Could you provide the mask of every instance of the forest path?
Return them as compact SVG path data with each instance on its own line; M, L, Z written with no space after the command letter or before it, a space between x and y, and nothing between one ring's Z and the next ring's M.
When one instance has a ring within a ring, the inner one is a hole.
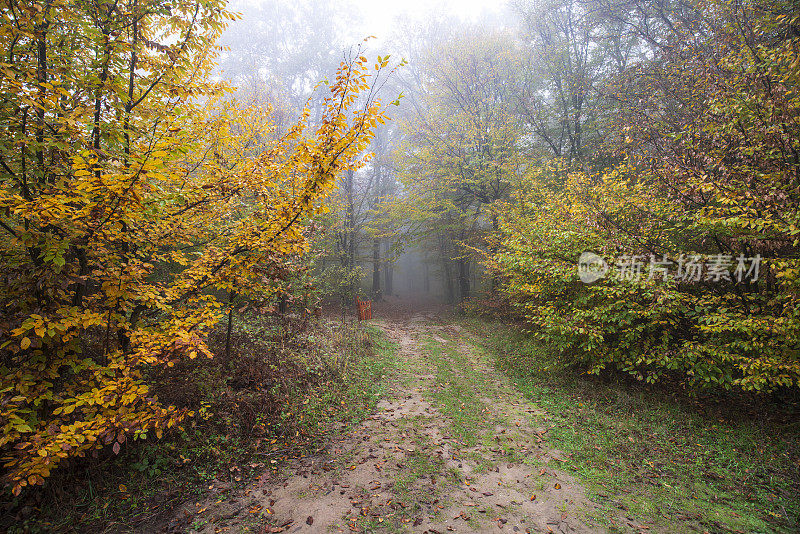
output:
M206 516L214 519L191 532L412 532L417 533L474 532L593 532L583 521L592 508L579 485L573 479L547 465L550 459L559 459L559 452L547 448L542 437L545 431L533 425L544 417L535 406L524 400L464 329L433 314L414 314L401 319L374 321L398 347L398 371L376 413L330 446L328 454L299 460L278 477L272 476L237 497L203 505Z

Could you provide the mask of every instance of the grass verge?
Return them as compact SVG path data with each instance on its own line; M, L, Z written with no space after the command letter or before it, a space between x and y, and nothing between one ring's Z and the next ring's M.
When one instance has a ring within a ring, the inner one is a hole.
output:
M421 345L435 366L435 385L432 389L431 395L436 405L449 422L454 437L467 446L471 447L478 444L486 430L494 426L496 418L478 394L486 389L484 382L485 377L478 373L453 341L442 342L428 336Z
M509 325L471 319L467 324L494 357L496 366L511 378L521 393L547 413L547 436L550 446L565 452L567 461L557 466L576 475L587 488L590 498L600 506L600 516L593 518L614 532L638 530L641 525L676 532L796 532L800 524L800 431L796 407L760 400L699 398L657 387L650 387L611 377L591 378L561 364L558 356Z

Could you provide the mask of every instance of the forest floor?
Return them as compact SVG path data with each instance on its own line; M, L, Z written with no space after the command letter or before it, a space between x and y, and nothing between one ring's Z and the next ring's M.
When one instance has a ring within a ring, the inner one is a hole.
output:
M393 320L375 321L398 347L397 365L387 396L378 405L378 412L331 444L326 455L304 458L286 467L280 475L268 474L238 494L219 499L216 495L188 504L176 514L172 528L180 526L182 518L191 517L191 531L204 533L237 532L250 529L265 532L505 532L593 532L585 523L593 508L574 479L551 465L562 453L547 446L543 438L547 428L538 425L547 418L530 403L523 400L508 379L496 370L464 329L455 323L442 323L433 315L419 314Z
M186 503L160 529L167 532L417 532L421 533L472 532L781 532L797 526L796 505L789 509L798 481L781 469L796 458L796 447L788 452L763 438L758 453L747 451L747 440L761 437L736 433L703 420L697 429L678 412L664 412L655 400L626 401L612 406L589 395L568 395L521 382L497 355L513 353L516 339L497 337L489 323L452 320L433 311L401 314L393 318L373 321L398 348L385 396L375 412L358 425L341 429L322 454L297 459L233 492L211 492L202 499ZM706 428L719 437L705 438Z

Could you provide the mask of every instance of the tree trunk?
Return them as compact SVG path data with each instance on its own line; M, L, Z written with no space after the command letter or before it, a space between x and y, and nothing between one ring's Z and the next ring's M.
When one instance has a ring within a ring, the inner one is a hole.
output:
M448 304L455 304L456 298L451 264L451 260L444 255L442 258L443 271L445 286L445 293Z
M224 363L227 364L230 360L231 343L232 325L233 313L234 309L233 302L235 297L235 293L231 290L229 293L229 310L227 327L226 334L225 350Z
M490 251L494 257L498 251L498 244L500 239L499 234L499 223L497 213L493 211L492 218L493 238L491 242L491 247ZM498 291L500 284L499 274L496 272L491 272L490 289L491 294L494 295ZM491 271L495 270L490 267Z
M385 291L387 295L391 296L393 293L393 265L389 263L384 263L384 281Z
M49 14L51 1L46 1L43 22L35 25L37 36L37 82L39 83L38 100L39 104L36 108L36 138L37 142L36 155L42 182L46 181L47 175L44 158L45 158L44 142L45 122L45 110L47 107L44 101L46 89L44 85L47 81L48 64L47 53L47 35L49 28Z
M373 265L372 288L372 292L376 300L380 300L381 296L381 267L380 244L380 239L375 238L373 242Z
M354 206L355 202L354 195L354 171L351 169L347 171L346 187L347 189L346 229L348 235L347 255L346 266L351 269L355 266L355 215Z
M345 197L345 210L342 230L338 234L339 238L337 244L340 261L341 266L348 270L354 268L355 258L355 223L354 200L354 174L352 170L348 170L345 175L344 185L343 189Z
M381 300L381 261L380 238L376 236L373 241L373 266L372 291L375 300ZM378 209L383 195L383 183L381 167L376 160L374 167L375 174L373 186L375 195L373 209Z
M464 258L458 258L458 270L459 292L459 301L463 302L470 297L470 285L469 260Z

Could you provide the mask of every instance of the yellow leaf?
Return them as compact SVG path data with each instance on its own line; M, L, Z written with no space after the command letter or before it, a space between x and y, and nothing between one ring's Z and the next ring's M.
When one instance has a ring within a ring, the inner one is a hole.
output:
M27 349L30 347L31 343L30 339L28 337L24 337L21 341L20 346L23 350Z

